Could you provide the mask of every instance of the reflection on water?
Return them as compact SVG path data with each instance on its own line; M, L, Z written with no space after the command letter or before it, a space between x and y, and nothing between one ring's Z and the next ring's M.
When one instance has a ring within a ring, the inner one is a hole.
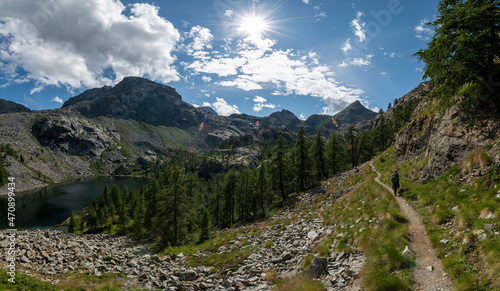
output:
M107 183L110 188L116 185L122 190L136 190L140 189L141 185L146 183L148 179L133 177L113 177L111 178L101 178L94 180L62 185L55 185L39 190L16 195L16 212L15 223L17 228L26 227L46 227L61 223L71 214L71 211L81 209L90 205L94 196L97 200ZM7 228L7 198L0 198L0 228Z

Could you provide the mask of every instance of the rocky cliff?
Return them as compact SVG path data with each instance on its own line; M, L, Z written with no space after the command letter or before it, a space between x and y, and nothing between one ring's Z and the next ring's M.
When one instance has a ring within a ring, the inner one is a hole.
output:
M418 105L414 111L407 126L397 133L395 139L395 147L400 160L415 158L426 161L424 167L420 170L415 178L423 182L427 182L441 176L449 169L455 166L464 164L465 160L490 144L494 144L500 137L500 124L496 118L485 112L479 113L472 117L463 109L459 101L447 107L440 104L438 100L428 97L428 83L423 83L401 98L395 106L386 113L386 118L391 118L397 108L403 107L407 103L417 100ZM377 124L379 116L372 123L372 127Z

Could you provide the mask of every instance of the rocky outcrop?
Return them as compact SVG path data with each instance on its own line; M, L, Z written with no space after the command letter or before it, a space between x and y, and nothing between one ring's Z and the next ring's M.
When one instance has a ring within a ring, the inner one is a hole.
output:
M0 114L8 113L25 112L30 112L32 111L28 108L20 104L10 101L2 99L0 99Z
M51 115L43 116L35 120L31 128L33 136L39 141L42 146L46 146L53 150L58 150L68 155L87 156L91 158L95 158L100 156L104 150L108 148L113 143L113 139L118 136L110 134L103 128L90 123L87 119L73 118L68 114L59 114L57 115Z
M425 95L428 90L428 83L424 83L405 96L406 99L413 98L419 98L419 103L414 112L411 120L404 129L396 134L395 146L399 159L419 158L428 160L421 171L415 174L415 178L423 182L427 182L443 175L446 171L454 166L463 164L466 157L490 144L494 144L500 136L500 122L483 116L476 116L473 120L456 104L448 108L444 111L432 112L430 108L438 101ZM403 100L399 100L398 104L403 104Z

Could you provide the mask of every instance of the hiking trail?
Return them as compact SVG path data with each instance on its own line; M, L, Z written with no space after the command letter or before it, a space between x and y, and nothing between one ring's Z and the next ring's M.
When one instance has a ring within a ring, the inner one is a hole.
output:
M408 225L410 236L410 247L416 258L416 265L413 270L413 279L415 283L415 290L423 290L427 291L436 290L450 291L455 290L451 281L443 270L442 262L438 259L427 234L421 218L418 214L407 202L404 198L398 196L395 198L401 210L408 220ZM388 190L393 195L393 189L380 181L381 174L376 170L372 163L369 164L377 175L375 181Z

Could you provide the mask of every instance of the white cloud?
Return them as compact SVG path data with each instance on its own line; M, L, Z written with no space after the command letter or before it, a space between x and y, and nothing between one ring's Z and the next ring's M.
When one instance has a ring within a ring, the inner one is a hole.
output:
M343 45L341 49L344 53L347 53L350 49L351 51L352 47L350 43L350 39L351 38L347 39L345 43Z
M380 72L379 74L383 76L385 76L389 74L386 72Z
M234 11L232 10L227 10L224 12L224 16L228 17L232 17L234 15Z
M273 109L276 107L275 104L268 103L266 104L267 101L268 100L263 97L259 96L255 96L253 100L255 103L253 109L255 112L259 112L264 108L268 108Z
M254 102L259 103L263 103L268 102L266 101L268 100L263 97L259 96L255 96L253 100Z
M356 18L351 21L350 25L353 32L355 36L359 37L359 42L362 43L366 40L366 27L365 29L366 23L360 20L364 15L365 14L361 12L357 12L356 17Z
M414 27L414 30L416 34L415 36L420 39L426 41L430 40L433 34L433 30L428 26L425 24L429 22L429 20L424 18L425 19L420 20L420 22L418 25Z
M307 120L306 119L305 115L301 113L299 116L299 119L303 120Z
M202 76L203 83L204 82L211 82L212 80L212 78L208 76Z
M190 32L184 34L187 39L192 39L192 43L191 43L186 46L186 50L189 55L192 55L199 51L206 49L212 49L210 43L213 39L213 36L208 28L202 27L198 25L191 28ZM204 55L206 54L201 54Z
M211 103L205 102L203 104L204 108L208 106L213 108L217 113L218 114L222 116L228 116L232 114L240 114L240 111L238 110L238 106L229 104L222 98L217 97L215 103Z
M62 104L64 103L63 99L57 96L53 97L50 101L52 102L56 102Z
M2 0L0 4L0 35L2 39L0 61L5 64L0 69L5 73L10 70L27 72L22 75L18 73L11 75L13 79L25 77L36 82L36 87L31 91L36 92L49 85L64 86L70 88L97 87L118 82L125 76L138 76L149 75L151 79L167 82L180 80L179 74L173 65L176 60L172 53L180 39L180 34L171 23L158 15L158 8L149 4L132 4L127 8L119 0L62 1L40 0L35 3L29 0ZM105 76L103 72L113 70L116 76L112 78Z
M339 65L337 66L342 67L347 67L351 65L356 66L362 67L364 66L368 66L371 64L371 60L374 55L372 54L368 54L370 55L365 55L364 57L350 58L348 58L345 60Z
M314 51L302 52L296 52L292 49L284 50L274 48L276 41L261 37L257 39L246 38L235 42L226 42L224 55L212 51L206 59L198 59L191 63L184 63L185 68L196 74L200 73L217 74L219 78L216 84L221 86L238 88L247 91L266 89L270 89L274 91L271 95L306 95L321 98L328 106L328 110L335 112L345 107L344 101L335 101L341 99L349 103L359 99L363 91L342 86L333 78L334 74L330 67L320 64L318 55ZM267 104L263 102L266 106L255 105L254 111L259 111L263 108L273 108L274 104ZM357 63L363 63L359 59Z
M310 1L308 0L303 0L301 1L305 4L310 4Z
M389 57L393 58L397 55L396 54L395 52L384 52L383 55L386 56L391 56Z

